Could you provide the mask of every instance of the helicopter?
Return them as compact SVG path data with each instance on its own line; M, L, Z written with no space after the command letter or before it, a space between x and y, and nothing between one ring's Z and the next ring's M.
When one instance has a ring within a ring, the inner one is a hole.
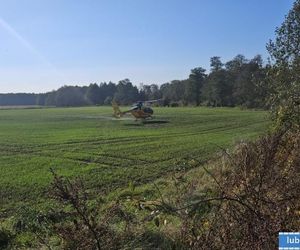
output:
M118 104L114 101L112 101L112 106L114 111L114 115L116 118L120 118L124 115L128 113L135 117L136 121L138 119L142 119L144 120L148 118L152 119L153 117L154 112L152 108L148 106L151 105L153 103L161 101L160 100L141 101L139 101L133 104L129 110L125 111L122 112L120 109Z

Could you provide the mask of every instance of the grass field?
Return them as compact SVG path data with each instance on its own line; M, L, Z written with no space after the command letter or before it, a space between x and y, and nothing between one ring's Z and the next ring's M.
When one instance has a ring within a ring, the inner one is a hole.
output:
M177 160L190 156L205 161L212 157L220 147L229 147L241 139L253 138L266 131L268 123L267 113L262 111L253 111L228 108L155 108L155 115L156 119L149 123L145 124L129 119L117 120L111 117L112 111L110 107L86 107L82 108L17 109L0 110L0 211L7 211L24 203L41 203L51 180L50 168L56 169L58 173L67 176L81 176L85 180L89 187L108 191L127 185L131 181L139 183L147 183L174 169Z

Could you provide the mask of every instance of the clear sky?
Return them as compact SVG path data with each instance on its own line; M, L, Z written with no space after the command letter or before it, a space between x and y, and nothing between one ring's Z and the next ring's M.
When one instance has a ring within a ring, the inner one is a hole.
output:
M281 24L292 5L293 0L129 0L0 0L0 93L15 92L43 92L50 91L64 85L87 85L93 82L118 81L127 77L135 84L143 83L148 84L154 83L159 84L175 79L185 79L192 68L200 66L209 70L209 57L220 56L224 62L239 54L243 54L249 59L259 54L267 58L265 46L269 39L274 37L274 29Z

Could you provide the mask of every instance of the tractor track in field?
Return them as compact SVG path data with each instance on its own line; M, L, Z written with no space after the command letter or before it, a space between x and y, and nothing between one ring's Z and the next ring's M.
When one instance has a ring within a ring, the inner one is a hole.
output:
M208 132L222 132L228 130L234 130L237 128L242 128L242 125L228 126L230 125L223 126L225 125L221 126L205 129L198 132L176 132L168 133L161 135L144 135L144 137L139 136L135 136L108 138L100 138L84 140L80 140L70 141L55 143L31 144L27 144L23 146L19 144L10 144L0 143L0 150L5 150L7 147L10 148L9 151L17 152L17 150L11 150L15 148L20 149L24 149L26 146L26 152L32 152L38 148L42 148L46 147L48 148L53 146L56 147L63 147L67 145L79 145L83 144L83 145L87 144L92 145L101 145L121 143L130 142L135 142L142 141L144 142L150 139L152 140L159 139L174 137L179 136L189 136L205 134ZM247 123L244 127L246 127L261 123L260 121L258 122Z
M99 164L108 166L113 167L118 167L143 166L160 162L160 163L169 161L173 159L174 159L174 157L170 157L165 159L153 160L148 160L130 157L128 156L123 156L119 154L118 155L114 155L107 153L101 153L96 155L92 155L90 158L76 157L65 157L52 154L43 153L39 153L35 151L31 151L30 157L36 156L37 157L43 157L59 159L64 160L68 160L85 164ZM25 152L22 152L18 151L18 155L27 155L29 151ZM17 153L15 152L9 151L10 155L14 155Z
M20 204L43 202L52 177L49 171L50 167L56 169L57 173L71 179L78 177L82 178L89 189L99 190L103 193L108 194L117 188L123 188L128 186L129 181L133 181L135 185L146 183L150 184L156 179L174 171L183 171L195 165L187 163L194 158L201 164L206 161L220 156L219 152L224 148L231 147L237 140L254 138L263 132L267 123L265 113L255 112L245 112L237 109L186 108L170 109L158 108L157 113L163 113L157 118L169 121L163 125L154 124L137 124L133 122L124 122L110 121L100 115L107 113L107 109L85 107L87 108L61 109L46 109L38 113L24 110L17 112L8 111L1 117L0 126L0 168L1 172L0 185L0 192L3 197L3 204L9 208Z
M46 157L64 160L68 160L85 164L99 164L114 167L119 167L138 166L142 167L146 165L166 162L176 158L172 156L165 159L158 159L148 160L126 156L120 154L114 155L110 153L100 153L92 154L91 157L74 157L58 155L61 152L77 153L88 145L99 145L101 150L102 145L118 144L123 145L129 142L126 148L134 148L141 144L150 143L159 140L174 138L174 137L179 138L199 135L204 134L216 133L233 130L250 126L261 123L259 122L252 122L243 127L239 125L229 127L227 126L220 126L199 131L199 132L191 131L193 132L176 132L160 135L151 135L143 137L128 137L104 139L100 138L76 141L72 141L61 143L56 143L32 145L24 145L0 144L0 156L23 155L33 157ZM152 144L151 148L155 148L156 146ZM75 144L77 148L73 149ZM48 151L46 154L45 149Z
M135 143L144 143L157 140L161 140L176 137L182 137L193 136L215 132L222 132L227 131L234 130L242 127L239 125L227 127L228 126L222 126L211 128L197 132L176 132L160 135L145 135L145 137L128 137L105 139L101 138L85 140L64 142L62 143L54 143L31 145L20 145L6 144L0 143L0 155L23 154L34 154L40 151L44 151L45 149L51 151L55 151L63 148L68 152L67 146L78 145L76 146L83 145L83 149L85 145L102 145L119 144L123 144L129 142L131 145ZM253 123L248 123L246 127L261 123L262 122L251 122Z

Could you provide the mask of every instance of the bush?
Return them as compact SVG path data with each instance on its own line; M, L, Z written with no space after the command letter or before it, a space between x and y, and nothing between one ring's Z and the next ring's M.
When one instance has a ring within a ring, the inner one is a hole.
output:
M282 131L262 137L255 142L240 143L231 155L225 150L221 160L215 161L212 172L195 159L185 161L189 168L198 166L197 171L204 170L208 176L212 177L212 181L209 185L194 172L191 179L187 180L182 174L174 178L174 186L172 192L164 196L162 191L158 190L161 197L160 201L152 201L151 204L156 204L152 211L156 211L154 219L157 219L157 224L165 238L172 239L180 249L276 249L278 241L278 231L297 231L300 227L300 149L300 132ZM171 226L171 230L163 230L161 218L166 218L170 216L177 218L177 227Z
M253 143L243 143L238 146L234 154L226 156L226 160L217 166L219 170L218 175L215 180L218 188L218 194L210 200L215 206L213 212L206 219L206 228L199 224L199 221L193 220L192 226L205 232L194 236L189 234L189 243L196 249L276 249L278 240L278 231L297 231L300 227L300 172L299 168L300 164L300 131L296 132L278 132L273 135L268 135Z

